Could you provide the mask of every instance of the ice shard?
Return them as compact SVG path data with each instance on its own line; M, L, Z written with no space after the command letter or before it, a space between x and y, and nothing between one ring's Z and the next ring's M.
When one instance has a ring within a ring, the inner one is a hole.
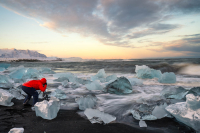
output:
M25 98L23 95L22 95L20 90L11 88L10 90L9 88L9 93L11 93L16 99L21 100Z
M139 126L142 127L147 127L147 123L146 125L145 121L141 120L139 122Z
M73 83L77 82L76 79L77 77L73 74L69 72L70 73L62 73L54 74L54 78L55 77L59 79L53 81L63 82L64 80L68 80L69 82L73 82Z
M6 76L4 75L0 75L0 87L3 88L12 88L13 86L10 79Z
M200 132L200 101L200 97L198 96L194 96L193 94L189 94L187 95L186 96L186 102L182 102L174 104L172 104L166 107L166 110L172 115L179 121L191 127L197 131L198 132Z
M156 106L152 112L152 115L156 116L158 120L159 119L166 117L171 117L171 115L167 112L165 108L167 107L167 104L166 103L162 105Z
M60 103L59 99L55 98L56 97L51 97L50 101L47 101L45 100L41 102L37 102L34 106L35 108L36 116L39 116L43 118L44 119L52 120L52 119L56 118L58 112L60 108Z
M138 111L134 110L130 110L130 111L135 119L140 120L155 120L158 118L155 116L150 114L144 115L140 115L140 113Z
M69 86L69 84L68 80L66 80L62 82L62 86L65 88L68 88Z
M67 96L64 91L61 90L61 89L57 89L51 93L51 96L55 97L59 99L66 99L67 97Z
M10 129L11 130L7 133L23 133L24 132L24 128L14 128Z
M117 75L110 75L106 77L106 82L113 81L117 79Z
M137 85L138 86L143 85L143 81L141 79L135 78L131 78L127 79L129 80L132 86L136 86Z
M135 71L138 78L146 79L159 78L160 78L162 74L160 70L156 70L152 69L145 65L140 66L136 65L136 67Z
M0 68L3 68L7 69L11 64L4 63L0 63Z
M7 91L6 90L0 89L0 105L6 106L10 106L14 105L14 103L10 101L15 97Z
M172 72L168 72L170 73L166 72L162 74L162 76L157 80L161 83L176 83L176 75Z
M100 111L96 109L86 109L84 112L84 113L90 121L92 123L102 123L102 122L106 124L110 123L111 122L116 120L116 117L106 113Z
M187 90L182 87L172 86L167 86L166 88L165 86L161 92L161 96L162 95L166 98L181 99L183 99L188 92Z
M106 79L106 74L104 70L105 69L100 69L96 75L92 76L91 77L91 81L100 80L101 82L105 82L106 81L105 77Z
M103 90L104 86L97 80L94 81L89 84L86 84L86 88L89 90Z
M116 78L118 79L114 81L109 84L105 87L105 90L106 92L120 95L132 93L132 87L128 79L124 77L119 77L121 78Z
M76 101L79 105L79 109L82 110L84 110L88 108L94 108L95 107L97 103L97 99L96 96L92 95L85 95L87 96L83 96L81 97L76 99Z
M194 87L190 89L188 93L188 94L192 94L196 96L200 96L200 87Z
M43 67L38 69L40 73L45 74L55 74L55 72L50 69L52 68Z

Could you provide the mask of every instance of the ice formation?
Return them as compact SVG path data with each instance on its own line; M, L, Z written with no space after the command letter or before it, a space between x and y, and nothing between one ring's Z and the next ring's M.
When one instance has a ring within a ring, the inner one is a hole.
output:
M92 76L91 77L91 81L100 80L101 82L105 82L106 78L105 80L106 76L106 74L104 70L105 69L100 69L96 75Z
M51 93L51 96L55 97L59 99L66 99L67 97L65 93L65 92L60 89L57 89Z
M116 120L116 117L106 113L100 111L95 109L86 109L84 112L84 113L90 121L92 123L102 123L102 122L106 124Z
M130 78L128 79L132 86L134 86L139 85L137 86L143 85L143 81L141 79L135 78Z
M189 94L187 95L186 96L186 102L182 102L174 104L172 104L166 107L166 110L172 115L179 121L191 127L197 131L198 131L199 133L200 129L200 98L199 96L194 96L193 94Z
M76 80L77 78L75 75L69 72L70 73L62 73L54 74L54 77L58 78L58 79L54 81L62 82L65 80L69 80L67 81L72 82L74 83L78 81ZM58 81L58 80L59 80L60 81Z
M168 72L170 73L166 72L164 73L163 73L161 77L160 77L158 81L161 83L176 83L176 75L172 72Z
M17 89L11 89L13 88L9 89L9 93L11 93L16 99L20 100L25 98L21 93L21 91Z
M97 103L97 99L96 96L90 95L86 95L88 96L83 96L77 99L76 100L76 101L79 105L79 109L82 110L84 110L88 108L94 108L95 107Z
M62 86L65 88L69 88L69 81L68 80L64 80L62 83Z
M166 117L171 117L171 115L167 112L165 108L167 107L167 104L166 103L162 104L164 105L156 106L152 112L152 116L153 115L158 119L160 119Z
M145 65L140 66L136 65L135 71L138 78L146 79L159 78L160 78L162 74L160 70L156 70L152 69Z
M52 68L43 67L38 69L40 73L45 74L55 74L55 72L50 69Z
M14 105L14 103L10 101L15 97L7 91L6 90L0 89L0 105L6 106L10 106Z
M90 83L91 84L86 84L86 88L89 90L103 90L104 86L102 85L101 84L98 80L96 80Z
M24 132L24 128L14 128L10 129L11 130L7 133L23 133Z
M37 102L34 106L35 108L36 116L39 116L43 118L44 119L52 120L52 119L56 118L58 112L60 108L60 103L59 99L55 98L56 97L51 97L50 101L47 101L45 100L41 102Z
M53 81L58 82L63 82L67 80L69 83L69 79L66 77L60 77L56 79Z
M139 122L139 126L142 127L147 127L147 123L146 125L145 121L141 120Z
M10 73L9 76L13 79L37 79L43 77L43 75L42 74L38 72L38 70L33 68L29 68L19 67L19 68Z
M181 99L183 99L188 92L187 90L182 87L172 86L167 86L166 88L165 86L161 92L161 96L162 95L166 98Z
M0 71L5 71L6 69L2 67L0 67Z
M190 89L188 93L188 94L192 94L196 96L198 96L199 95L200 97L200 87L194 87Z
M113 82L107 85L105 89L106 92L117 94L119 95L132 93L132 87L128 79L124 77L121 77L119 78Z
M3 88L9 88L13 87L13 86L10 79L6 76L4 75L0 75L0 87Z
M117 75L110 75L106 77L106 82L113 81L117 79Z
M61 103L61 105L60 109L67 110L77 110L79 107L78 103L76 103L64 102L65 103Z
M140 120L155 120L158 118L155 116L150 114L146 115L140 115L140 112L139 112L135 110L130 110L130 111L135 119Z
M4 63L0 63L0 68L2 68L7 69L11 64Z

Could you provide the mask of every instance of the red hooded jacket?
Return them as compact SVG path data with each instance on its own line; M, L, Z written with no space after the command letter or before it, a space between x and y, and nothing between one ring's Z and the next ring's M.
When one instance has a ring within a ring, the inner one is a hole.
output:
M24 86L34 88L37 90L41 90L43 93L46 89L47 85L46 84L43 88L43 84L47 83L46 82L46 80L47 79L43 78L40 80L32 80L27 82L22 85Z

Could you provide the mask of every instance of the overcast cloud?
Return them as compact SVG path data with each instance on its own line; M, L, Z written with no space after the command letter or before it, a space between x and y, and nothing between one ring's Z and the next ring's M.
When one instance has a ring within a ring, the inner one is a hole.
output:
M123 47L134 47L130 42L131 39L138 38L154 34L160 34L167 33L173 30L176 30L182 26L178 24L169 24L165 22L175 14L186 14L191 13L200 12L200 0L33 0L29 1L25 0L0 0L0 5L10 9L19 13L26 16L34 18L43 20L45 23L41 25L56 31L67 33L71 33L73 32L94 37L106 45L113 45ZM189 49L188 45L192 42L194 44L199 42L198 37L192 39L186 38L182 48L176 47L166 47L166 49L171 50L179 51L188 49L192 51L199 51L199 46L193 45ZM143 29L138 31L138 28Z

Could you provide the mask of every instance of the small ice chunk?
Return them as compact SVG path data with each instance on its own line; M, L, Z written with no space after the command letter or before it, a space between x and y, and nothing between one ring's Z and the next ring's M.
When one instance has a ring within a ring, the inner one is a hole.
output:
M0 63L0 68L3 68L7 69L11 64L4 63Z
M66 103L61 103L61 105L60 109L67 110L76 110L80 107L79 106L77 103L73 103L65 102Z
M101 82L105 82L107 80L105 79L106 75L104 69L100 69L96 75L92 76L91 77L91 81L100 80Z
M152 112L152 115L156 116L159 120L160 119L166 117L170 117L170 114L166 111L165 107L166 109L167 105L165 102L164 105L156 106Z
M200 87L194 87L190 89L188 93L188 94L192 94L196 96L200 95Z
M66 80L62 82L62 86L65 88L68 88L69 86L69 84L68 80Z
M79 105L79 109L82 110L84 110L88 108L94 108L95 107L97 103L97 99L96 96L90 95L86 95L88 96L83 96L77 99L76 100L76 101Z
M69 72L69 73L62 73L60 74L58 73L58 74L54 74L54 77L57 77L58 78L58 80L54 80L54 81L63 82L64 80L68 80L69 82L72 82L75 83L78 82L76 81L77 77L75 75ZM59 80L59 81L58 80Z
M96 80L90 83L91 84L86 84L86 88L89 90L103 90L103 88L104 88L98 80Z
M14 105L14 103L10 101L15 97L7 91L6 90L0 89L0 105L6 106L10 106Z
M60 103L59 99L55 98L56 97L51 97L50 101L47 101L45 100L41 102L37 102L34 106L35 108L36 116L39 116L43 118L44 119L52 120L52 119L56 118L58 112L60 108Z
M54 74L55 72L50 69L52 68L43 67L41 68L39 68L39 72L43 74Z
M59 99L66 99L67 97L65 93L65 92L60 89L57 89L51 93L51 96L55 97Z
M161 83L176 83L176 75L172 72L168 72L170 73L166 72L164 73L163 73L161 77L160 77L158 81Z
M69 83L69 79L66 77L60 77L56 79L53 81L58 82L63 82L67 80Z
M139 85L137 86L143 85L143 81L141 79L135 78L131 78L127 79L129 80L132 86L134 86Z
M116 120L116 117L106 113L100 111L96 109L86 109L84 112L84 113L90 121L92 123L102 123L102 122L106 124Z
M115 79L115 81L111 83L106 86L105 91L111 93L120 95L124 94L128 94L133 92L132 87L128 79L124 77L120 77L119 79L118 77L116 81Z
M161 95L165 97L166 98L181 99L183 99L188 92L187 90L182 87L172 86L167 86L166 88L165 86L161 92Z
M136 65L135 71L138 78L146 79L159 78L160 78L162 74L160 70L156 70L152 69L145 65L140 66Z
M16 89L11 89L13 88L9 89L9 93L11 93L16 99L21 100L25 98L21 93L21 91Z
M14 128L10 129L11 130L7 133L23 133L24 132L24 128Z
M147 123L146 125L145 121L141 120L139 122L139 126L142 127L147 127Z
M106 77L106 82L113 81L117 79L117 75L110 75Z
M195 97L193 94L190 94L186 95L186 102L182 102L174 104L172 104L166 107L165 109L179 121L191 127L197 131L198 133L200 130L200 101L200 97L198 96Z
M130 111L135 119L140 120L155 120L158 118L153 115L149 114L150 115L145 115L141 116L139 112L135 110L130 110Z
M13 87L13 86L10 79L6 76L4 75L0 75L0 87L5 88L9 88Z

